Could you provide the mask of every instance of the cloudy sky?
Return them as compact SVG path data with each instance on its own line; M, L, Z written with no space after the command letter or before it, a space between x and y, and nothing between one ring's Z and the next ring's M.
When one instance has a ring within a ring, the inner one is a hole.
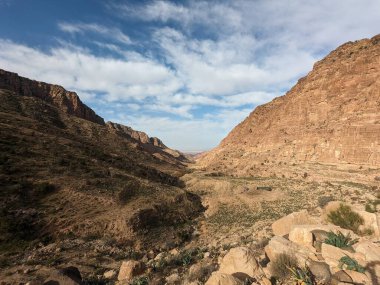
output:
M62 0L0 0L0 68L19 73L23 76L47 82L63 85L66 89L76 91L82 100L107 120L121 123L146 132L151 136L158 136L170 147L186 151L206 150L217 145L222 138L257 106L285 93L299 78L311 70L314 62L322 58L330 51L345 42L374 36L380 32L380 0L374 0L288 0L172 1Z

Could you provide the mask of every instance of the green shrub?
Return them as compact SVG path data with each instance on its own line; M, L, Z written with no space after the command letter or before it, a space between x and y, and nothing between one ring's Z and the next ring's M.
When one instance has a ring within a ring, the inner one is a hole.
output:
M148 277L144 276L139 276L141 277L135 277L130 284L133 285L147 285L149 284L149 280Z
M288 255L290 254L281 253L272 261L271 266L272 275L278 279L284 279L288 277L289 277L290 273L291 273L290 268L297 268L298 264L297 260L294 256Z
M376 211L376 209L372 203L367 203L365 206L365 211L366 211L370 213L375 213Z
M352 239L349 232L346 236L339 231L338 232L336 235L334 232L330 231L327 235L327 237L324 242L324 243L335 246L335 247L342 248L353 247L351 246L358 242L358 239Z
M120 205L124 205L132 199L132 197L134 197L138 191L140 187L139 183L137 181L133 181L128 183L127 184L122 190L118 192L117 196L117 200Z
M349 206L342 204L341 203L339 207L336 211L331 211L328 215L328 220L332 223L343 228L351 230L356 233L359 233L359 226L363 224L364 222L363 218L357 213L352 210Z
M356 271L362 273L365 271L364 267L363 267L354 259L353 259L348 256L344 256L338 261L340 262L339 267L342 269L344 269Z
M308 267L302 268L296 267L294 268L289 268L289 269L291 273L292 280L293 280L295 284L309 285L313 285L316 284L314 277Z
M334 201L334 198L331 196L322 196L318 198L318 205L322 208L326 206L329 202Z

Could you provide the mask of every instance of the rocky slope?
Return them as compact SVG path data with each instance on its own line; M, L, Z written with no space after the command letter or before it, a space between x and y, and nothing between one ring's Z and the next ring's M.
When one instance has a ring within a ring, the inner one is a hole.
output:
M144 150L156 155L160 158L174 163L189 162L188 158L178 151L169 148L158 138L154 137L150 138L146 133L134 130L130 127L110 122L105 123L104 119L96 114L94 111L83 103L75 92L67 91L61 86L46 83L28 79L20 76L16 73L10 72L0 69L0 89L14 92L15 95L39 98L48 103L54 105L67 114L75 116L107 127L110 132L115 133L131 141L139 144Z
M336 164L353 164L380 167L380 35L371 38L344 44L332 52L322 60L316 63L310 73L299 81L286 95L276 98L272 102L258 107L241 123L235 127L219 146L202 157L199 162L200 166L219 171L235 173L243 175L256 173L265 167L267 174L274 174L270 170L272 166L297 164L307 162L329 163Z
M144 255L148 249L154 252L161 248L168 248L181 244L192 231L192 222L203 210L199 197L186 191L179 177L186 172L185 164L175 156L164 151L168 149L157 139L151 139L139 132L147 141L133 138L138 132L132 130L129 135L112 130L103 120L81 102L75 93L69 92L60 87L27 80L3 71L0 77L0 190L0 280L10 284L25 283L29 280L38 280L37 284L43 284L35 271L21 274L14 268L28 264L48 266L60 266L67 262L85 269L88 274L94 274L94 265L105 268L109 265L138 251L138 255ZM39 250L46 246L55 250ZM65 249L60 251L64 244Z

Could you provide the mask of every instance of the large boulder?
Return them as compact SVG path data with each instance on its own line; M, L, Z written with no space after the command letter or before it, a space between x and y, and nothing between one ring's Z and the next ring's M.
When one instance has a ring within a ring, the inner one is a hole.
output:
M204 285L244 285L244 282L237 278L229 274L227 274L219 272L214 272Z
M380 235L380 226L379 221L376 214L374 213L370 213L366 211L356 211L363 219L364 223L359 228L359 230L363 231L368 229L372 230L374 235L379 237Z
M308 262L308 266L311 272L316 279L323 284L329 284L332 276L330 269L328 264L324 262L320 262L311 260L309 261Z
M273 233L277 236L283 236L288 235L294 225L304 225L317 224L317 222L314 218L310 216L306 210L303 210L298 212L294 212L286 216L281 218L273 223L272 226Z
M79 285L83 284L81 275L77 267L70 266L59 270L54 270L50 275L44 282L43 284L46 285Z
M121 281L129 281L133 279L135 277L144 273L145 269L145 267L143 263L137 261L131 260L127 261L123 261L120 268L118 276L118 280Z
M259 270L259 266L257 261L254 256L252 251L245 247L238 247L236 248L232 248L224 257L221 263L219 271L220 273L229 274L244 274L250 277L254 277Z
M349 275L352 280L354 284L359 284L368 285L372 284L371 280L363 273L361 273L356 271L348 270L344 270L347 275Z
M305 265L307 260L318 260L316 254L308 248L304 246L295 243L284 238L279 236L275 236L270 240L268 244L265 248L265 252L267 256L271 261L275 259L279 254L287 254L295 257L300 265Z
M319 243L323 242L326 237L328 232L332 232L336 233L340 232L345 235L349 234L353 239L358 236L350 230L344 229L338 226L332 225L331 224L327 225L316 224L314 225L297 225L293 226L289 234L289 240L290 240L298 244L303 245L313 250L315 246L315 242L319 242Z
M363 254L367 263L366 265L367 269L372 275L376 275L379 280L380 278L380 245L378 245L372 242L368 241L363 241L365 242L360 242L356 244L353 246L356 252L359 253Z
M360 265L365 266L366 262L363 254L359 253L353 253L331 245L323 243L322 246L321 250L321 254L325 261L335 273L339 268L339 261L342 257L347 256L356 260L357 260Z

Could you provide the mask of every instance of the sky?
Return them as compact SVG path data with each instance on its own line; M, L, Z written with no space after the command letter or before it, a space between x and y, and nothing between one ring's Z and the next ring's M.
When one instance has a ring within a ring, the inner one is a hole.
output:
M68 90L75 91L83 101L107 121L118 122L160 138L170 147L184 151L203 151L214 147L258 105L268 102L275 97L282 95L311 70L314 63L345 42L368 38L380 33L380 0L306 0L152 1L82 0L0 0L0 68L33 79L61 85Z

